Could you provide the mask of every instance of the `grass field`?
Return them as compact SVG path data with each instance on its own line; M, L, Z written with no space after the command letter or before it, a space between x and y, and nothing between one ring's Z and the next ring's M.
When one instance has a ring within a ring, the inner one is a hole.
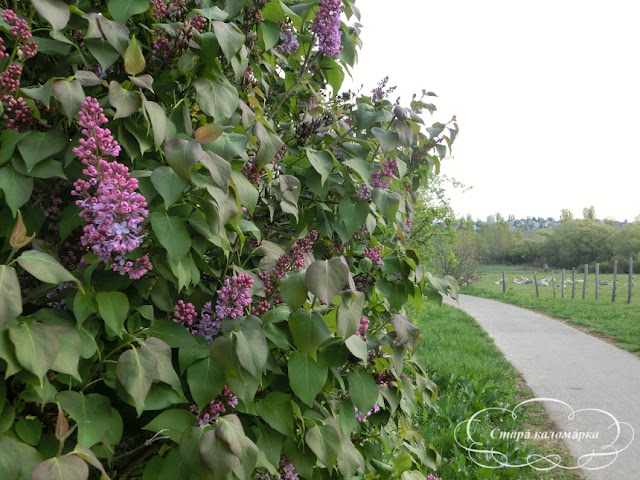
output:
M495 299L540 312L565 321L593 334L606 337L614 341L616 345L640 356L640 284L634 288L631 304L627 303L628 288L624 285L628 280L628 275L619 275L616 303L611 302L612 286L599 286L599 300L595 300L595 276L591 273L588 278L587 295L585 300L582 299L582 284L576 284L575 298L571 299L572 293L571 285L565 285L565 298L561 298L560 273L555 271L556 285L556 297L554 297L551 283L546 287L539 287L540 297L536 297L535 284L520 285L513 282L515 275L533 278L533 270L517 266L486 265L480 267L480 279L468 286L462 288L463 293ZM507 290L504 294L502 285L493 283L500 280L505 270ZM536 271L538 280L551 276L551 271ZM604 274L599 276L601 281L612 281L614 275ZM583 273L576 272L576 279L583 279ZM572 274L567 271L567 279Z
M529 467L496 469L482 468L471 461L468 453L457 444L454 435L455 426L482 409L493 407L512 408L521 401L535 397L508 362L504 358L487 335L471 317L456 309L444 306L426 306L414 315L425 339L418 353L431 378L438 385L438 398L432 407L425 407L420 418L427 442L433 445L443 458L444 467L436 474L444 480L495 479L558 479L573 480L583 478L576 473L570 473L557 469L544 473ZM547 441L536 446L527 441L504 440L496 441L496 450L507 454L512 463L518 463L532 453L554 453L563 452L563 457L568 455L559 441ZM507 424L499 424L502 431L519 431L532 430L547 431L552 429L547 416L541 407L537 406L527 409L527 416L515 420L507 419ZM483 439L489 439L489 432L493 425L484 432Z

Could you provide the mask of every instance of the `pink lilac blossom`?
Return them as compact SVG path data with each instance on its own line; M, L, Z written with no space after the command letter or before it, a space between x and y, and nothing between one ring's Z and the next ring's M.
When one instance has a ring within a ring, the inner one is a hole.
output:
M165 19L167 11L167 4L162 0L151 0L152 14L153 18L159 21L161 21Z
M340 20L340 16L343 11L343 4L342 0L321 0L316 16L312 23L311 30L318 36L319 49L322 53L328 56L336 56L342 51L341 39Z
M365 248L364 254L365 258L369 258L375 266L376 265L380 266L384 264L383 263L381 255L381 246L375 246L377 247Z
M3 118L7 123L3 128L15 130L19 132L25 131L32 127L36 122L36 121L30 108L22 97L15 98L10 95L5 95L0 98L4 102L5 102Z
M229 317L234 318L238 316L242 316L244 312L244 308L250 306L252 302L250 290L254 282L253 278L245 274L240 274L224 281L223 287L217 291L218 297L215 309L216 315L221 319Z
M358 332L356 334L360 337L364 337L369 327L369 319L365 316L361 316Z
M18 65L12 64L8 66L7 71L0 73L0 92L4 94L12 94L17 91L20 85L20 79L22 72L22 68Z
M202 33L206 25L207 20L204 16L200 15L194 15L196 16L192 17L190 23L192 27L200 33Z
M390 158L385 162L381 162L373 173L371 177L371 186L380 188L384 189L388 189L391 184L393 175L397 170L397 164L394 159Z
M365 201L369 201L371 197L371 193L369 187L364 183L362 183L356 190L355 194L357 198L358 198Z
M10 56L6 49L6 48L4 45L4 41L0 36L0 60L2 60L8 58Z
M281 29L280 36L281 43L277 47L278 50L286 54L289 54L297 51L299 47L299 43L296 35L292 30L291 24L284 24Z
M165 64L169 62L171 55L171 46L169 40L165 37L158 37L154 42L152 46L152 60L156 61L160 63Z
M215 336L216 336L221 332L222 328L221 320L217 318L212 308L212 304L210 301L205 303L200 313L200 317L198 321L194 326L193 333L204 337L207 342L211 342Z
M173 321L182 325L188 328L192 327L195 323L197 318L197 313L195 307L192 303L179 300L177 305L174 306L174 314Z
M138 279L152 268L148 257L130 261L124 256L140 246L146 236L142 223L148 215L146 199L137 190L138 180L130 177L128 168L116 161L107 162L103 157L117 157L120 152L120 147L111 134L110 130L100 127L108 122L97 100L88 96L84 101L80 111L78 125L82 127L82 134L86 137L80 139L78 147L72 149L85 166L83 172L90 180L79 179L75 181L72 194L81 198L75 204L83 209L80 213L87 223L83 228L82 245L90 247L104 262L115 256L112 269L133 279Z
M367 423L367 418L371 416L374 413L376 413L380 411L380 407L379 407L378 403L376 403L373 408L363 415L356 407L354 407L355 411L356 420L361 423Z
M366 245L369 241L370 234L366 227L360 225L354 234L354 240L362 244Z
M221 393L201 410L200 412L196 405L189 406L189 410L196 415L198 425L201 427L214 423L218 418L221 413L225 413L228 408L235 408L239 402L237 398L231 391L226 384Z
M433 474L428 474L426 478L426 480L441 480L441 478L439 477L437 477Z
M245 164L242 169L242 172L247 178L251 183L257 186L260 182L261 173L265 169L258 169L257 159L254 155L250 163Z

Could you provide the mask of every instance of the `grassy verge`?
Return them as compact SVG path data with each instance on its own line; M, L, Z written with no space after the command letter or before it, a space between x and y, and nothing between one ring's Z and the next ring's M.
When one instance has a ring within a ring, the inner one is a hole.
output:
M612 286L603 286L599 287L600 299L595 301L595 276L589 275L586 300L582 300L582 284L576 285L575 299L572 299L572 285L565 285L565 298L561 298L560 274L555 271L556 285L556 298L550 283L549 287L539 287L540 297L536 297L534 284L520 285L513 283L514 276L518 275L533 278L533 270L520 267L492 265L482 267L480 279L472 285L462 288L463 293L494 299L541 312L550 316L561 319L590 333L611 339L616 345L640 356L640 292L636 286L631 304L627 303L627 288L623 284L629 280L626 275L618 276L618 297L615 303L611 302ZM503 293L501 284L493 283L501 279L502 271L506 271L507 291ZM538 279L551 276L551 272L537 272ZM600 275L600 281L612 281L612 275ZM582 273L575 278L582 279Z
M491 407L512 408L520 402L534 397L522 379L496 348L493 342L471 317L456 309L449 307L426 306L414 315L426 339L418 354L428 369L430 377L438 386L438 397L432 407L425 407L421 419L425 437L442 456L445 466L436 474L444 480L461 479L577 479L584 478L576 473L568 473L558 469L547 472L540 472L530 467L494 469L482 468L472 462L467 452L457 444L454 431L457 424L466 420L478 411ZM496 450L507 454L512 463L518 463L532 453L561 453L565 458L570 456L559 441L546 441L535 444L529 441L504 440L494 440L492 444ZM519 416L517 420L507 419L507 424L492 424L479 434L482 439L491 442L490 431L497 426L503 431L554 430L543 409L537 405L526 410L526 416Z

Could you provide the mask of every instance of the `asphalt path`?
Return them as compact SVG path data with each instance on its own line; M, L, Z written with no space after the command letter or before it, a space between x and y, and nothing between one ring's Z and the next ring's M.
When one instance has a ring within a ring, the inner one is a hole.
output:
M640 359L632 354L569 326L562 322L534 312L495 301L460 294L458 303L448 298L445 302L462 310L474 318L489 335L506 358L520 373L537 398L551 399L541 402L555 424L554 430L546 435L570 436L563 440L577 461L571 465L564 459L558 462L565 466L582 465L581 471L586 479L640 480L640 385Z

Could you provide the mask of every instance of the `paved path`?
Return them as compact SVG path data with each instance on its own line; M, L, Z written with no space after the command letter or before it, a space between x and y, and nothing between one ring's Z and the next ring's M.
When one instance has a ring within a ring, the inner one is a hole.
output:
M456 306L475 318L485 331L495 340L495 344L522 375L536 397L557 399L576 409L599 409L610 413L620 422L627 422L634 429L636 438L632 441L631 429L622 424L620 437L615 442L615 427L607 429L614 421L603 413L591 411L577 413L572 421L568 419L568 408L553 402L545 402L545 407L556 425L558 431L599 432L599 440L566 441L571 453L577 458L590 453L611 452L616 450L603 450L601 446L613 443L619 450L630 443L627 449L619 453L616 459L613 454L596 457L583 457L583 462L591 458L587 467L605 467L594 470L582 469L586 479L640 480L640 359L632 354L553 319L534 312L498 302L460 294L459 304L447 298L446 303Z

